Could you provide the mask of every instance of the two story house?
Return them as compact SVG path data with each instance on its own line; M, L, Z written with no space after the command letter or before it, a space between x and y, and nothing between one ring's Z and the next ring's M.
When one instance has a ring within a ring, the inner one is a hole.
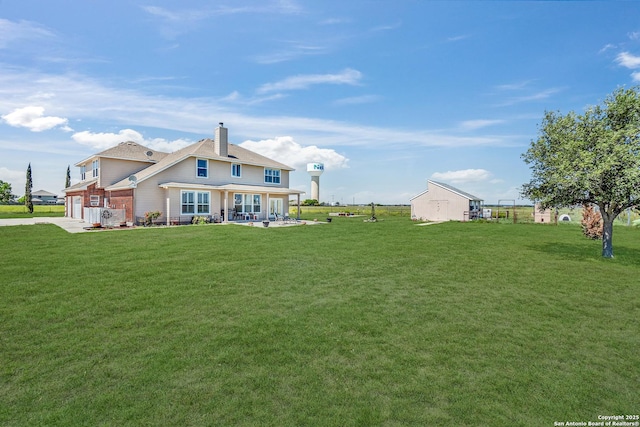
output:
M215 218L225 222L237 219L259 220L289 212L289 195L296 195L299 208L301 191L289 189L289 174L293 168L228 142L228 130L221 122L215 130L214 139L204 139L172 153L155 151L134 142L125 142L96 154L75 164L80 168L81 182L65 189L65 216L84 219L84 207L103 207L115 209L124 209L127 222L134 222L149 212L158 212L168 221L188 222L193 216L205 216Z

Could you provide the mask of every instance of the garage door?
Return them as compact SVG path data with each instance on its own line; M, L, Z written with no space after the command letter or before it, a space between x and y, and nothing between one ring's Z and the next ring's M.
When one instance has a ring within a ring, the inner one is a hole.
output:
M74 196L73 199L73 204L72 217L78 219L82 219L82 198L79 196Z

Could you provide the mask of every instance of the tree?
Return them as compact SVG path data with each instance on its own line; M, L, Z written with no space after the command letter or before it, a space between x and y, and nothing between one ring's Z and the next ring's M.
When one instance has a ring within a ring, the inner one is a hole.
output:
M65 188L67 188L71 186L71 181L70 166L68 165L66 173Z
M29 162L28 168L26 174L26 182L24 200L25 205L29 211L29 213L33 213L34 207L33 209L32 194L32 175L30 163Z
M12 201L14 196L10 193L12 192L11 185L10 183L0 180L0 203L6 204Z
M531 142L530 147L522 157L532 170L532 179L522 187L521 194L525 197L539 202L542 208L582 205L598 205L603 222L602 257L613 258L612 236L614 219L623 211L640 203L640 95L638 87L628 89L621 88L608 95L601 105L588 107L584 114L579 115L573 112L563 115L558 112L546 112L539 130L538 139Z

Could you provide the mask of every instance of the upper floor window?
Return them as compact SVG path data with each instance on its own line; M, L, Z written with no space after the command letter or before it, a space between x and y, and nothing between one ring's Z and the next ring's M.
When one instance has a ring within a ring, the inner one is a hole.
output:
M197 159L197 177L206 178L208 177L208 160L204 159Z
M271 169L265 168L264 171L265 171L264 182L267 183L280 184L280 170L276 169Z
M85 180L86 178L86 167L87 166L84 165L80 166L80 170L81 180Z
M98 177L99 162L97 159L92 162L92 177Z
M235 164L235 163L231 165L232 169L231 175L234 177L240 178L241 176L241 165L239 164Z

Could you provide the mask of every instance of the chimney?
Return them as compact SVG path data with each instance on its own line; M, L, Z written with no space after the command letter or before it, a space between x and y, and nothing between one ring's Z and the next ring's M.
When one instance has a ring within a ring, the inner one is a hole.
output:
M215 129L214 148L215 153L220 156L224 157L228 157L228 129L224 127L222 122L220 122L218 127Z

